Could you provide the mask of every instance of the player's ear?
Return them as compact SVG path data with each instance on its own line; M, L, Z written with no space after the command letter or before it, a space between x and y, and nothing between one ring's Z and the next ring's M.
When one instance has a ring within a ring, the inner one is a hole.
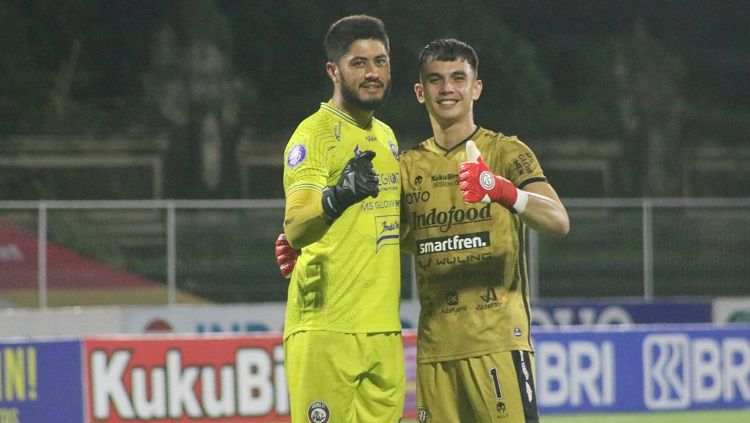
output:
M421 104L425 103L424 93L424 89L422 84L417 82L414 86L414 90L416 97L417 101Z
M472 96L473 100L478 100L481 94L483 86L481 80L476 80L474 83Z
M339 71L338 67L335 63L331 62L327 62L326 65L326 71L329 77L334 83L338 83L339 81Z

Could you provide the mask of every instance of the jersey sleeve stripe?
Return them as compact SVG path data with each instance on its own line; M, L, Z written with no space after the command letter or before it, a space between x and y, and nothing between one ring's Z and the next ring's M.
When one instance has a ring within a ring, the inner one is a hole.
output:
M535 178L530 178L525 180L521 182L517 188L521 189L527 185L534 182L547 182L547 179L544 177L533 177Z
M287 196L290 193L295 192L302 189L308 189L315 190L321 192L323 188L313 184L303 183L288 188L287 192Z

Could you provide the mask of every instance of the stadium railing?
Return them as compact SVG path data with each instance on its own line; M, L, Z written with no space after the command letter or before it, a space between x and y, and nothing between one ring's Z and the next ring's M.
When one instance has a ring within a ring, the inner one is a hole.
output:
M284 301L287 283L279 275L272 253L273 240L282 229L283 200L128 200L120 201L0 201L0 307L42 307L120 304L241 303ZM566 238L552 238L530 231L528 247L532 297L544 299L596 297L629 297L649 300L668 297L750 296L750 255L750 198L720 198L564 199L571 221L571 232ZM412 299L416 292L410 258L403 256L402 297Z

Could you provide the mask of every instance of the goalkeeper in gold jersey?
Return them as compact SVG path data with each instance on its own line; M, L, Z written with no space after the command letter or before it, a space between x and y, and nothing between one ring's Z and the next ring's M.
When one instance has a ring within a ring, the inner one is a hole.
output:
M529 423L539 421L534 383L534 361L530 338L530 303L525 251L526 226L543 233L564 237L569 231L568 215L554 189L549 185L533 152L515 136L508 136L477 126L473 117L473 104L482 93L482 81L478 79L478 58L472 47L458 40L441 39L429 43L419 54L419 81L414 88L417 100L426 106L434 136L401 154L402 199L402 251L415 254L417 283L421 307L418 336L417 401L419 422L480 422Z
M397 141L391 128L374 117L374 112L384 101L390 89L389 41L382 22L374 17L359 15L342 18L330 27L323 42L328 59L326 71L333 84L333 97L299 125L286 146L283 183L286 199L284 233L279 237L277 253L293 252L297 260L284 268L285 277L290 275L284 333L285 364L293 422L333 423L374 422L397 423L403 412L405 380L399 309L400 282L399 231L400 182Z

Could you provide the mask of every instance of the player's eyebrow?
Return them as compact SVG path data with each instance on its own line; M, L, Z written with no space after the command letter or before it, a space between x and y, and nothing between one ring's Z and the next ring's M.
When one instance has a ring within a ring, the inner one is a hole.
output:
M364 61L370 60L370 57L366 56L353 56L349 58L348 58L347 62L351 62L357 60L366 60ZM371 59L375 60L382 59L384 58L387 59L389 55L385 54L379 54L373 58Z
M452 77L459 76L469 76L466 72L462 70L457 70L459 71L454 71L448 74L448 76ZM426 73L425 78L432 77L437 77L441 78L444 77L444 73L435 72L431 72L427 74Z

